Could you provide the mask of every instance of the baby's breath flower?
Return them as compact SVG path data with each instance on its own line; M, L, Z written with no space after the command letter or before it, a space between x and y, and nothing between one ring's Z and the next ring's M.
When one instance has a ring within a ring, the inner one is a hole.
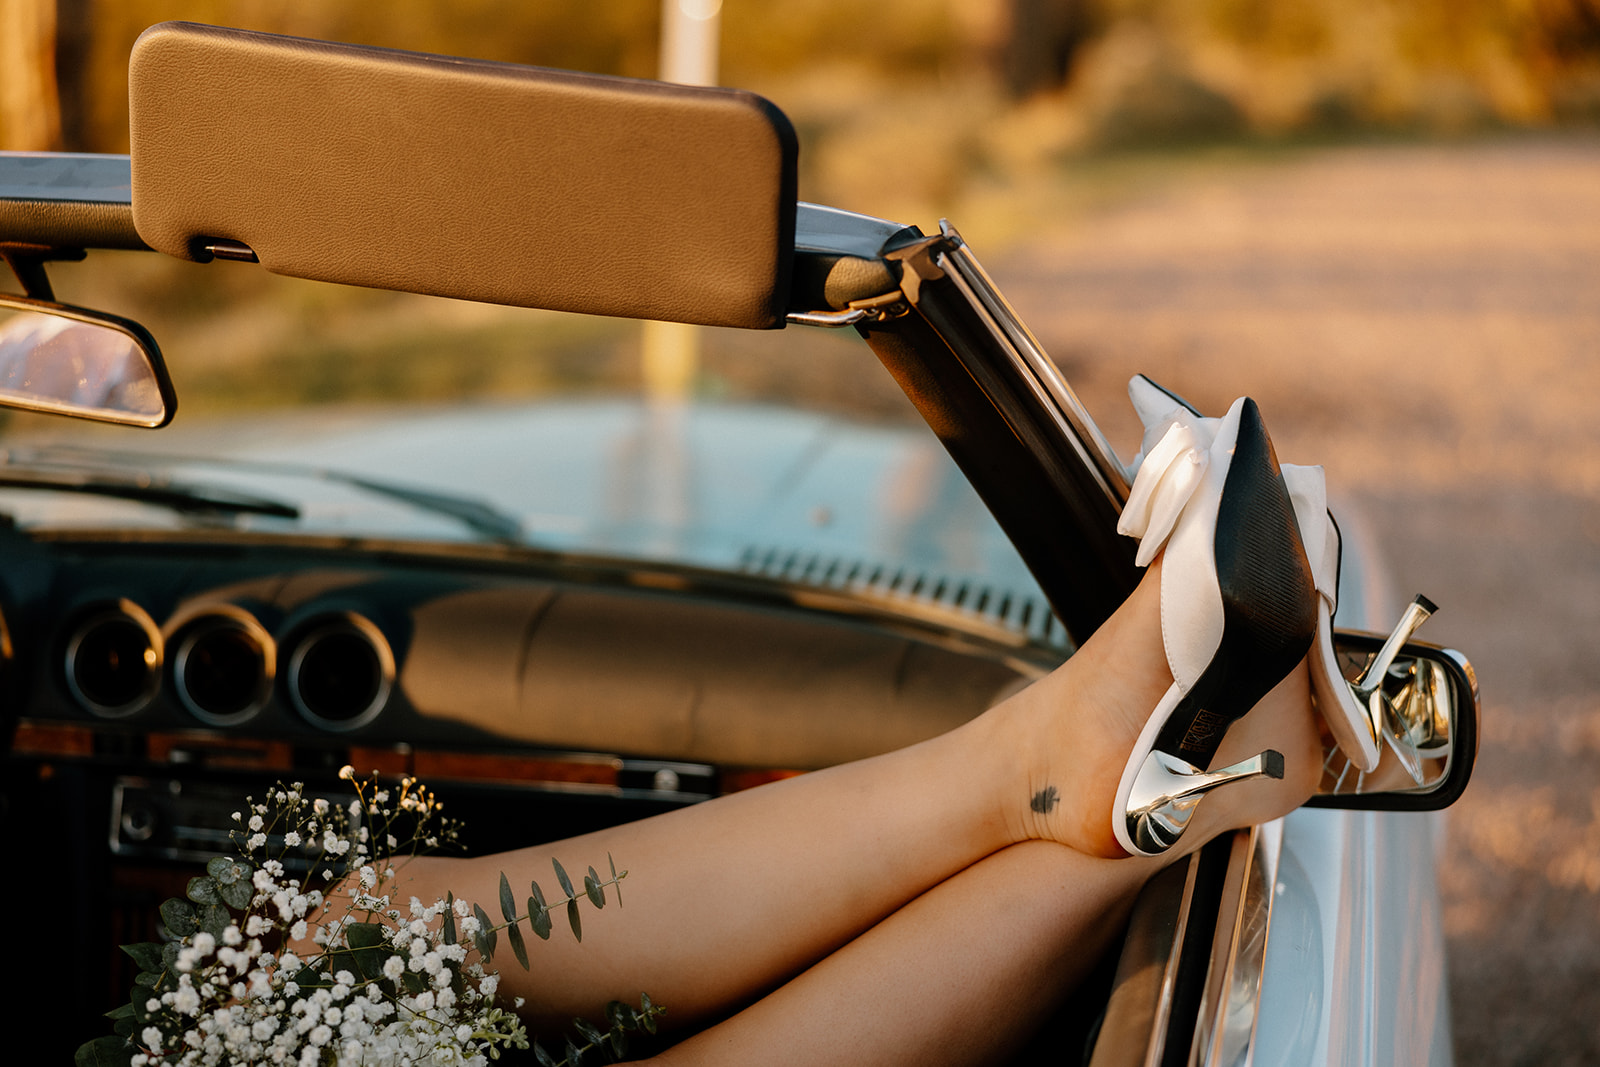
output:
M527 1040L516 1019L492 1003L498 981L477 958L467 962L472 936L482 926L467 901L409 899L404 916L390 894L376 894L396 876L392 856L403 845L389 824L405 812L404 846L429 846L458 839L452 824L438 821L436 798L409 776L394 790L356 781L356 799L344 807L306 796L304 784L276 785L259 804L252 797L232 819L243 828L238 846L249 864L249 897L216 936L199 931L179 947L177 984L142 1003L152 1022L141 1035L147 1048L128 1057L133 1067L220 1067L225 1064L319 1067L488 1067L487 1053ZM383 931L381 978L371 980L331 965L349 948L354 923L379 923ZM286 871L280 856L319 845L326 858L345 857L340 870L322 866L327 892ZM316 945L302 954L265 952L264 943L307 942ZM453 911L462 935L446 943L436 919ZM344 912L322 911L330 900L344 901ZM354 781L353 769L345 767L340 776Z

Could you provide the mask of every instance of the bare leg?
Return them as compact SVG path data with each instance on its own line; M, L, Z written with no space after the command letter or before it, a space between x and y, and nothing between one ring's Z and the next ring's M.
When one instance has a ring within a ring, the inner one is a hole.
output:
M961 728L916 746L568 841L466 861L422 861L408 867L400 891L433 900L447 889L492 908L502 870L521 900L531 877L549 883L551 855L573 870L602 864L608 853L631 872L624 885L625 907L593 918L581 946L560 935L541 947L532 973L502 964L502 991L527 998L540 1017L558 1022L614 998L632 1000L642 991L670 1006L674 1023L710 1018L777 986L861 935L933 887L1002 849L1033 838L1058 841L1087 856L1119 856L1110 828L1110 806L1118 776L1146 715L1170 683L1159 633L1159 565L1115 616L1064 667ZM1273 818L1304 801L1320 773L1320 750L1303 667L1231 730L1217 760L1236 760L1270 745L1285 753L1286 780L1235 784L1205 799L1175 857L1225 829Z
M939 884L810 969L734 1017L691 1038L651 1062L705 1066L771 1063L954 1065L991 1062L1013 1050L1080 981L1117 934L1139 887L1160 865L1159 860L1100 860L1041 841L1006 848Z

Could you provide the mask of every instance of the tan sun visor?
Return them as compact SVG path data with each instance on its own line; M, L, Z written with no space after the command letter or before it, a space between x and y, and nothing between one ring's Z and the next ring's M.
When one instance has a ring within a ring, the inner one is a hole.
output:
M207 261L210 247L244 245L269 272L311 279L529 307L750 328L782 327L794 241L797 148L793 129L779 109L753 94L337 44L183 23L164 23L147 29L134 46L130 68L132 204L137 233L153 248L183 259Z

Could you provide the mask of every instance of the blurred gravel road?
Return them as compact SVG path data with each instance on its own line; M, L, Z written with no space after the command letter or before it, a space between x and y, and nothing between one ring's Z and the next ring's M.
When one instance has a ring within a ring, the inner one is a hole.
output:
M1462 1065L1600 1064L1600 654L1600 314L1600 136L1484 144L1326 149L1272 162L1205 168L1040 235L987 266L1120 449L1132 450L1138 431L1125 399L1125 379L1141 370L1211 412L1246 392L1260 402L1282 460L1325 464L1333 491L1358 507L1388 555L1401 594L1424 591L1442 607L1421 636L1466 650L1477 668L1487 712L1475 782L1454 810L1441 872L1458 1060Z

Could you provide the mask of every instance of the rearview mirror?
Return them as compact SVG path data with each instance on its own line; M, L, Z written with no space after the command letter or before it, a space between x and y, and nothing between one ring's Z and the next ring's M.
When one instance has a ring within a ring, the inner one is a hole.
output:
M1382 743L1379 765L1363 774L1329 741L1325 755L1322 781L1309 806L1401 810L1430 810L1446 807L1459 797L1470 777L1477 750L1479 710L1477 684L1471 665L1459 652L1417 642L1406 643L1381 681L1382 692L1391 704L1405 732L1400 744ZM1384 636L1338 630L1334 637L1335 652L1346 679L1358 679L1384 644ZM1408 749L1405 760L1396 750Z
M0 406L149 428L165 426L174 415L177 401L159 351L151 335L135 322L104 313L19 297L0 296Z

